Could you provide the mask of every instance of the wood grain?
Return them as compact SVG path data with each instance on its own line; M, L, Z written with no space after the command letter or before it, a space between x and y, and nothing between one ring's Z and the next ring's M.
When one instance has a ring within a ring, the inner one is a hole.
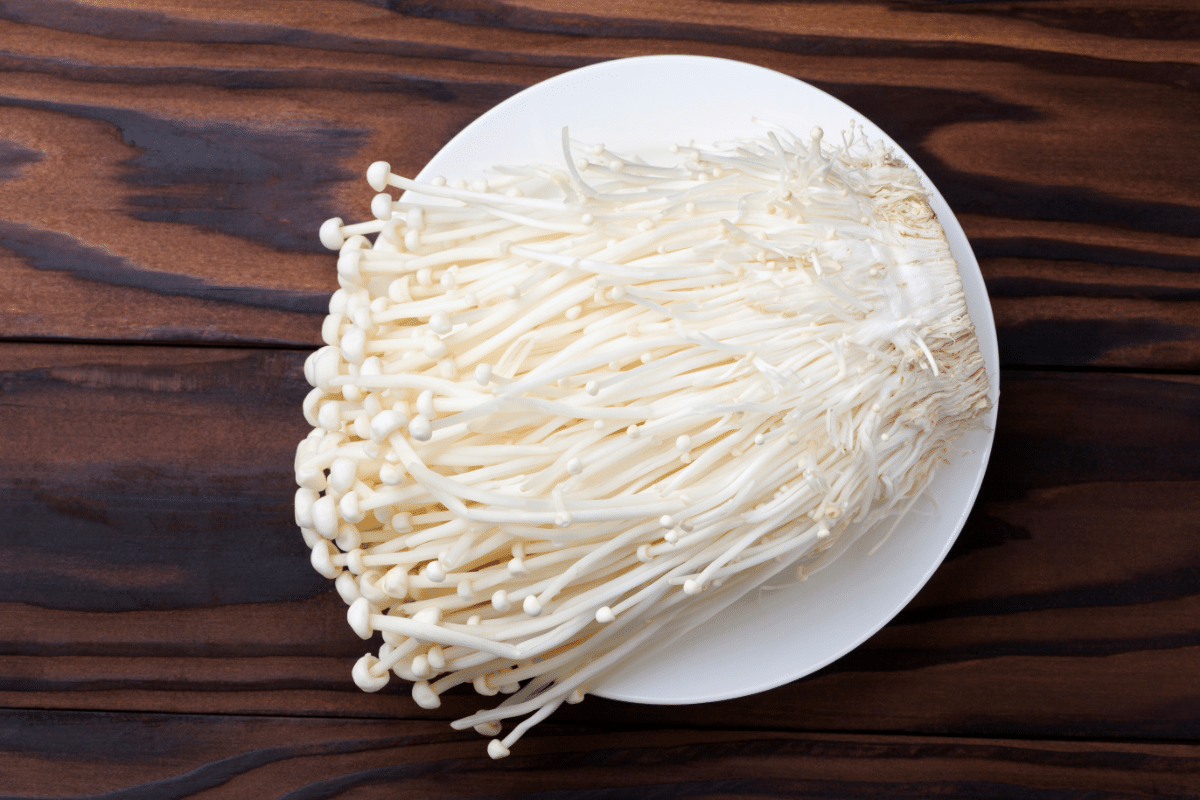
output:
M0 9L1 65L7 79L0 89L0 282L7 300L0 338L315 345L325 299L334 287L332 261L315 242L315 230L326 217L364 218L371 193L358 176L377 157L412 175L463 125L512 93L568 68L631 54L683 52L738 58L798 76L846 101L885 128L924 167L963 219L993 293L1005 364L1193 369L1200 361L1199 252L1200 172L1190 154L1200 116L1197 56L1186 34L1196 15L1185 2L1134 14L1118 5L1059 4L1003 14L978 6L681 3L671 11L629 3L600 4L583 13L564 4L300 2L267 11L247 3L78 3L10 0Z
M172 798L699 797L1200 797L1200 214L1200 12L1192 1L832 2L413 0L3 0L0 4L0 454L0 797ZM470 121L520 90L567 70L618 57L691 53L755 63L813 83L879 124L925 169L963 223L990 291L1004 370L997 441L978 502L949 557L908 608L861 647L813 676L753 697L694 707L634 706L591 697L532 730L509 760L490 762L476 733L454 733L447 723L484 705L471 691L451 690L438 710L419 709L398 681L374 696L357 690L348 671L367 646L347 628L344 604L314 570L291 516L293 447L304 434L302 369L335 284L334 258L315 239L324 218L368 216L367 164L382 157L410 176Z
M274 797L309 800L320 798L425 798L564 797L675 799L679 798L848 796L861 797L1080 797L1112 798L1186 796L1200 790L1200 749L1196 745L1075 742L1071 743L967 740L941 737L824 735L748 730L735 725L722 732L673 728L608 732L581 725L546 725L523 742L523 751L500 763L478 758L481 742L475 734L449 734L429 723L348 720L244 719L158 715L6 712L0 716L0 739L9 745L0 756L0 770L22 777L4 789L7 800L101 792L112 800ZM65 745L75 757L73 764L49 773L38 768L57 757Z

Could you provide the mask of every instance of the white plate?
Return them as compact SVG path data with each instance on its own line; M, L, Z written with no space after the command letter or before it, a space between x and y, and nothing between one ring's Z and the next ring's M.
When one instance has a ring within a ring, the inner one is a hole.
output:
M825 666L866 640L904 607L938 567L960 531L977 495L991 448L998 394L999 363L994 321L978 265L960 225L941 196L922 172L957 262L990 379L993 409L985 421L987 428L962 440L962 456L939 474L926 497L873 555L866 555L875 538L867 534L831 565L804 582L753 593L672 647L648 652L622 666L595 693L612 699L655 704L689 704L745 696L790 682ZM700 144L763 132L751 119L763 119L801 133L819 125L832 138L858 120L870 139L883 139L915 167L915 163L883 131L848 106L816 88L786 75L745 63L695 56L649 56L607 62L566 73L524 90L478 118L443 148L417 177L424 182L435 176L473 179L497 164L562 163L561 128L569 126L573 138L667 162L667 146L693 139Z

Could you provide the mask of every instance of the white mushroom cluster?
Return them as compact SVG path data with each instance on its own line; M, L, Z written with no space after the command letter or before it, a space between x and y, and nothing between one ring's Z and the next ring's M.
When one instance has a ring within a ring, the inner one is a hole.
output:
M806 140L782 131L709 149L679 145L673 166L660 166L563 136L565 165L502 167L475 181L414 183L379 161L368 170L374 220L348 225L335 218L321 228L321 241L339 253L338 282L322 332L327 345L310 356L304 372L314 388L303 406L313 431L298 447L296 514L318 572L334 580L358 635L383 641L356 664L352 677L365 692L381 689L392 674L411 682L415 702L431 709L452 686L471 683L481 696L508 695L497 706L453 723L493 737L488 753L501 758L522 734L564 702L577 702L623 659L692 629L783 569L805 578L879 521L900 515L921 493L954 439L986 413L988 384L954 261L916 173L854 128L831 147L816 128ZM503 720L524 717L501 738ZM408 191L404 201L392 199L388 186Z

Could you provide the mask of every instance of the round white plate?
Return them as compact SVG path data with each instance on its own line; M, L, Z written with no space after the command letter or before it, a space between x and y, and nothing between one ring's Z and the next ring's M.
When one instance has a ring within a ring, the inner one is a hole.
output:
M939 473L928 493L872 556L867 553L877 538L869 532L837 560L807 580L756 591L671 647L648 651L620 667L595 693L607 698L653 704L690 704L744 696L785 684L829 664L867 639L905 606L938 567L960 531L977 495L991 448L998 395L999 361L994 323L982 275L963 231L939 192L922 172L933 208L944 227L957 262L990 379L993 407L983 429L961 440L962 455ZM819 125L831 139L857 121L871 140L882 139L910 163L915 164L883 131L841 101L797 79L746 63L695 56L649 56L607 62L566 73L524 90L478 118L443 148L417 177L424 182L435 176L473 179L498 164L562 163L561 129L568 125L573 138L644 156L653 163L671 163L668 145L693 140L702 145L764 132L752 119L761 119L801 133Z

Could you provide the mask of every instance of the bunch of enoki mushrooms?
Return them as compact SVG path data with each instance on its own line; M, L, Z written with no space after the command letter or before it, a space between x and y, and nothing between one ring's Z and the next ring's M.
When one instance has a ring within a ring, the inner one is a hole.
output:
M507 695L498 705L452 723L488 735L494 759L564 702L579 702L615 666L649 646L665 646L785 569L802 579L846 549L865 529L887 529L919 496L956 438L988 410L987 381L954 260L917 174L853 125L836 146L769 128L767 136L707 149L673 145L674 165L660 166L563 137L565 164L496 168L483 179L416 183L375 162L368 170L374 220L348 225L335 218L321 227L321 242L341 253L323 341L304 368L313 389L303 409L314 430L298 447L296 514L318 572L334 580L353 629L365 639L381 633L380 647L357 661L352 677L365 692L382 689L392 673L411 683L415 702L434 709L449 688L470 683L481 696ZM525 717L501 738L504 720Z

